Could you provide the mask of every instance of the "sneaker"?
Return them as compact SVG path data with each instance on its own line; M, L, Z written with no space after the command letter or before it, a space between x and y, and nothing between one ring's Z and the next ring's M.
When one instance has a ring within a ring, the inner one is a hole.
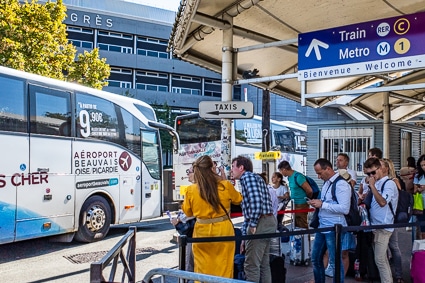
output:
M325 270L325 275L328 277L333 278L334 272L334 270L332 266L328 265L328 266Z

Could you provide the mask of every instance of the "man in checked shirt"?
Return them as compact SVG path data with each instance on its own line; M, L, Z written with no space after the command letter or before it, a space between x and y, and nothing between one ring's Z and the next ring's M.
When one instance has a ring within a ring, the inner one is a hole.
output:
M242 227L242 234L245 235L276 233L276 219L273 214L271 198L267 186L262 178L258 175L253 173L253 166L251 160L245 157L239 156L232 160L232 175L234 179L240 179L241 191L243 197L242 206L242 212L244 217L244 221ZM261 239L242 241L241 248L241 253L245 250L245 258L244 269L247 281L267 283L271 283L271 274L269 262L270 238Z

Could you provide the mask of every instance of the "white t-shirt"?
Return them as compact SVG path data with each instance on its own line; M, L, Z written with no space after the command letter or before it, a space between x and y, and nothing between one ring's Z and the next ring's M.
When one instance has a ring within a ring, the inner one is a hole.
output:
M280 197L284 196L288 191L288 189L286 186L282 185L281 185L277 188L275 188L273 187L275 191L277 196ZM283 202L285 200L278 198L279 202Z
M279 199L277 197L275 189L270 185L268 185L268 189L270 194L272 203L272 207L273 213L276 218L277 215Z
M372 200L370 211L370 220L372 225L376 225L393 224L394 222L394 216L388 204L391 202L395 214L397 206L398 198L398 190L396 185L394 181L390 180L386 182L384 187L382 191L382 186L389 176L385 176L376 182L375 185L379 194L387 201L387 205L381 207L376 201L373 195ZM393 232L394 228L385 228L385 230ZM368 193L372 193L371 191Z

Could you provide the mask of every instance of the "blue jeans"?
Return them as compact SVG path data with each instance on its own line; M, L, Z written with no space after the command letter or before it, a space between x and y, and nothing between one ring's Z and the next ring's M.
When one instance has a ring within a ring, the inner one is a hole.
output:
M335 232L328 232L326 233L316 233L313 245L312 254L313 273L314 275L315 283L321 283L326 282L325 275L325 268L323 262L323 257L327 249L329 252L329 262L335 262L335 250L336 246L335 239ZM340 281L342 283L344 282L344 269L342 261L342 257L340 257ZM333 279L335 283L335 276L334 275ZM341 236L344 237L344 232Z

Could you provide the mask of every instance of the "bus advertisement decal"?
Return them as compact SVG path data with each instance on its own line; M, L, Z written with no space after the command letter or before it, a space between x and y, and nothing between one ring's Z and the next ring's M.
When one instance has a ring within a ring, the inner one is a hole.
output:
M76 188L79 189L88 189L102 187L106 187L111 186L118 185L118 178L112 178L108 179L92 180L91 180L79 182L76 183Z

